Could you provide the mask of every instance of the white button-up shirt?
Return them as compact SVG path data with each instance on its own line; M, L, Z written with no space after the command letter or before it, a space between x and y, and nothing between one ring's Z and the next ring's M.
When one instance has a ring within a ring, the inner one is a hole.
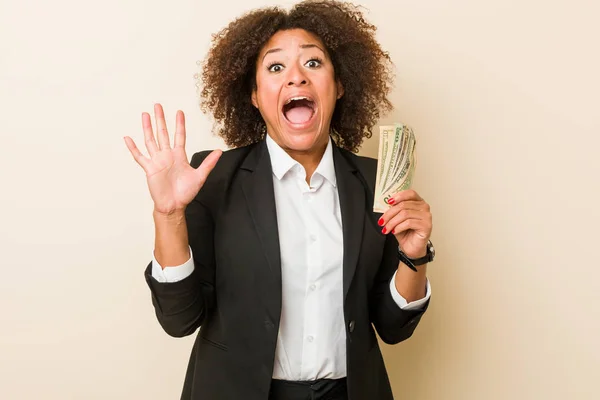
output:
M273 374L273 378L288 380L313 380L327 378L333 379L346 377L346 334L343 310L343 242L341 214L333 158L331 139L320 163L307 184L305 171L301 164L294 160L267 135L266 142L271 161L280 246L282 281L282 307ZM192 273L194 267L193 256L186 263L180 266L162 268L153 258L152 276L160 282L172 282L184 279ZM404 309L416 309L422 306L430 296L431 289L428 281L426 298L409 303L399 294L395 286L394 277L390 281L391 293L398 306Z

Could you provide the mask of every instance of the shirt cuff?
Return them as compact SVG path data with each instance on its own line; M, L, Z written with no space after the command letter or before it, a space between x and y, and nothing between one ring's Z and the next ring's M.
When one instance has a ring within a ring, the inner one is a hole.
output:
M396 303L401 309L406 310L416 310L421 308L429 299L431 295L431 288L428 278L426 284L426 294L424 298L408 303L406 300L398 291L395 284L396 271L393 276L390 282L390 289L392 297Z
M192 253L191 247L189 248L190 254L190 259L183 264L177 266L167 267L163 269L156 259L153 253L152 262L152 277L159 282L164 283L171 283L180 281L186 278L191 275L194 270L193 254Z

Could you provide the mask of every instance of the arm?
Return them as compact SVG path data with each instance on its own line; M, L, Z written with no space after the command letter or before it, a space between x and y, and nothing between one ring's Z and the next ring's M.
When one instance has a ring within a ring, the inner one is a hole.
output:
M185 151L186 131L183 111L177 111L173 148L171 144L161 104L155 104L156 124L157 131L155 136L149 113L142 113L142 124L148 157L144 155L129 136L124 138L127 147L135 160L144 170L149 190L154 203L155 241L155 256L157 263L167 266L183 263L190 258L189 242L197 259L192 274L178 282L162 283L152 277L152 266L156 263L151 262L145 270L145 277L152 294L152 301L159 321L167 333L173 336L185 336L195 331L205 317L214 285L214 263L212 263L212 221L209 211L200 202L203 186L222 153L219 149L211 153L195 154L190 165Z
M175 214L167 219L155 216L156 232L156 238L155 257L158 263L163 269L168 266L185 264L194 254L193 260L194 268L190 275L177 282L160 283L152 275L152 262L145 271L146 280L151 290L153 303L158 321L168 334L175 337L181 337L192 334L203 322L207 314L207 309L211 308L214 303L214 282L213 221L209 210L200 200L200 194L185 208L184 215ZM191 163L192 167L197 168L209 152L194 154Z
M395 344L407 339L411 336L419 322L422 315L428 309L429 301L428 299L420 309L413 310L400 308L392 295L390 288L390 282L395 273L403 268L409 268L399 264L396 251L398 245L397 241L393 235L388 235L385 242L382 259L375 282L370 294L369 303L369 309L371 317L371 321L374 325L379 335L384 342L390 344Z
M185 210L181 210L167 215L154 211L153 215L155 227L155 240L154 257L161 266L172 266L182 264L190 258L190 254L188 246L188 238L187 225L185 217Z
M395 301L398 306L403 309L408 310L414 310L419 309L428 301L431 296L431 286L428 280L426 282L426 287L425 296L419 299L408 302L400 293L396 285L396 281L398 274L398 270L396 272L390 281L390 290Z
M427 278L426 274L427 268L427 264L422 265L417 267L417 272L412 270L402 262L400 262L394 276L394 283L396 291L408 302L413 302L425 298L427 291Z
M388 200L389 207L383 214L378 222L382 229L382 233L388 235L385 244L382 265L380 269L381 280L387 278L388 286L393 275L395 289L403 298L413 301L424 298L427 289L426 266L421 266L415 271L410 270L407 266L400 262L397 256L397 249L399 245L409 258L418 258L424 256L427 252L427 245L432 229L432 217L429 205L413 190L405 190L394 194ZM428 299L420 310L416 309L409 310L400 308L394 300L395 310L388 300L393 297L393 289L387 286L389 297L379 289L374 293L376 308L374 312L376 326L383 340L389 343L396 343L411 336L428 304Z

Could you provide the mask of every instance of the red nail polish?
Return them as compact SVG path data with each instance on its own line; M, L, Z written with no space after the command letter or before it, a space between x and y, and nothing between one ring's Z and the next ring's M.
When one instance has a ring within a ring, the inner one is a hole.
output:
M382 230L382 233L385 234L386 234L386 230L385 226Z
M389 200L388 198L388 204L392 205L392 204L396 203L395 202L394 198L390 198Z
M378 225L381 226L383 226L384 223L383 218L380 218L378 221Z

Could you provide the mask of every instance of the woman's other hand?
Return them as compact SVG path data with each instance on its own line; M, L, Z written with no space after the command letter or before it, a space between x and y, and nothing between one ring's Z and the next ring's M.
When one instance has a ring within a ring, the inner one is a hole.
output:
M150 116L147 112L142 113L142 123L146 148L150 157L144 156L130 137L125 137L125 142L134 159L145 171L148 185L154 204L155 213L167 215L183 210L194 199L222 154L221 150L216 150L209 154L197 169L190 166L185 150L185 143L186 137L184 112L178 110L176 116L176 129L173 149L171 147L163 110L161 104L155 104L154 111L156 120L157 134L155 138Z
M395 235L402 250L408 257L413 259L422 257L427 254L427 244L432 232L432 215L430 211L430 207L419 195L415 190L404 190L393 195L388 201L391 206L382 216L379 221L379 225L382 226L382 233L386 234L391 233Z

